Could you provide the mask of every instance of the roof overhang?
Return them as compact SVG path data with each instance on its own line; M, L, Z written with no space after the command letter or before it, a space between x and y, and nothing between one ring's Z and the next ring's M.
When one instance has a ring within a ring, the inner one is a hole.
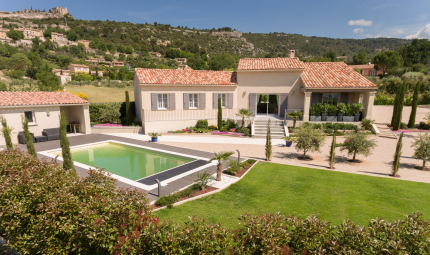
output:
M301 88L301 92L375 92L377 89L377 87L373 87L357 88L340 88L336 87L326 88L308 88L304 87L306 88Z
M236 87L239 85L235 84L149 84L139 83L139 86L152 87L161 87L159 86L166 87L207 87L211 86L218 87Z
M84 104L56 104L38 105L22 105L4 106L0 105L0 108L5 108L9 109L16 108L26 108L43 107L52 107L69 106L79 106L90 105L90 103L86 103Z

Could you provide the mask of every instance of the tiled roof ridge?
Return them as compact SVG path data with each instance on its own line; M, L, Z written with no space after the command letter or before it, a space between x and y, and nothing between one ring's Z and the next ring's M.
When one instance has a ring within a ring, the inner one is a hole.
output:
M24 106L47 105L57 105L80 104L89 104L89 102L79 97L68 92L18 92L4 91L0 91L0 107L5 106Z

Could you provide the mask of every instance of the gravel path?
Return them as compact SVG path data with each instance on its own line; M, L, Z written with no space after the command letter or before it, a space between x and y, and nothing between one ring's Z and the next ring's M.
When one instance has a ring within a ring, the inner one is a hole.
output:
M336 151L336 160L335 171L346 172L392 178L390 177L392 161L394 156L397 140L393 139L378 137L374 136L378 146L368 158L358 154L357 158L362 163L353 163L348 161L353 157L348 157L346 152L341 152L339 148ZM314 159L310 161L299 160L298 158L301 154L297 152L293 146L289 148L283 145L274 145L272 148L272 162L314 168L324 169L328 170L328 157L330 149L331 139L329 136L326 141L320 153L308 153ZM405 133L403 141L403 151L401 159L401 165L398 174L401 176L398 179L430 183L430 171L423 171L414 168L421 165L423 161L412 158L413 152L412 143L417 135L416 133ZM242 158L252 158L260 160L265 160L265 149L264 145L217 144L166 142L161 141L160 143L181 147L211 152L226 151L234 151L239 150ZM337 142L343 142L344 137L337 137Z

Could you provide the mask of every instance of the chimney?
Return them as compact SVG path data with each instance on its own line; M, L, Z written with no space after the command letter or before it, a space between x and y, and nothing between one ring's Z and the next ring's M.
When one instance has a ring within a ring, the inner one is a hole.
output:
M290 50L290 56L288 57L293 58L295 57L295 50Z

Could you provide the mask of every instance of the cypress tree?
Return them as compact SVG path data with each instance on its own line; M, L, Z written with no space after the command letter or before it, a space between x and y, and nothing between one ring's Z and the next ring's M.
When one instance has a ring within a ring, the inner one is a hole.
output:
M133 118L130 106L129 93L128 91L125 91L126 103L126 124L129 125L133 122Z
M415 126L415 121L417 108L419 96L420 86L421 85L418 81L414 88L413 100L412 104L412 108L408 124L408 128L414 128Z
M267 131L266 140L265 151L266 157L266 161L270 161L271 159L272 151L271 134L271 127L270 129L271 122L269 118L268 122Z
M61 112L60 117L60 127L59 131L60 139L60 143L62 150L63 164L63 168L66 170L75 170L75 168L73 164L72 156L70 150L70 144L69 140L67 136L67 121L64 112Z
M335 160L335 156L336 140L336 131L334 131L333 136L332 144L331 146L330 155L329 159L330 169L334 169Z
M402 154L402 140L404 132L403 131L400 135L399 139L396 146L396 151L394 157L393 165L392 169L393 171L391 175L394 177L399 177L399 175L397 175L398 169L399 171L401 152Z
M32 155L37 158L37 154L33 143L33 138L30 133L29 131L28 120L25 116L22 116L22 126L24 131L24 135L28 152L31 156Z
M1 116L0 117L2 126L1 133L2 131L2 136L4 137L7 149L13 149L13 146L11 137L11 133L13 129L11 127L7 126L7 122L5 118Z
M222 110L221 101L221 97L218 97L218 124L217 122L218 126L219 131L222 127Z
M395 119L397 115L397 110L399 97L397 96L400 94L401 88L402 85L399 85L396 91L396 95L393 103L393 112L391 122L391 126L394 127Z
M392 122L391 124L393 128L393 130L398 130L400 127L402 117L402 113L404 102L404 98L406 90L406 84L404 81L399 87L396 94L395 98L395 102L392 120Z

